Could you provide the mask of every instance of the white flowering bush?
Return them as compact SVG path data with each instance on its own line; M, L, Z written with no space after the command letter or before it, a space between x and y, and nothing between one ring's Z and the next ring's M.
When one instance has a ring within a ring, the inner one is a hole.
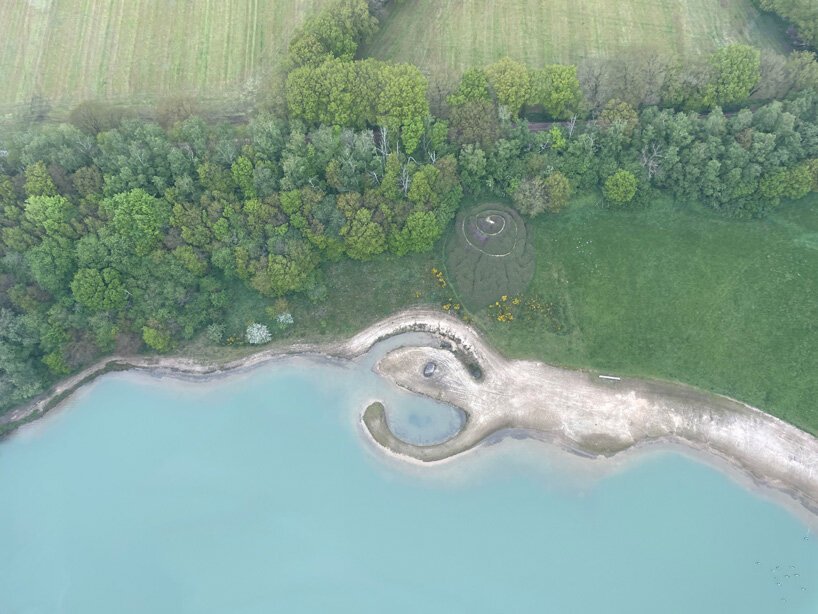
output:
M259 323L253 323L248 326L246 332L246 339L249 344L256 345L266 344L271 341L272 336L267 326Z
M294 324L294 319L291 313L287 312L279 314L276 319L279 328L283 329Z

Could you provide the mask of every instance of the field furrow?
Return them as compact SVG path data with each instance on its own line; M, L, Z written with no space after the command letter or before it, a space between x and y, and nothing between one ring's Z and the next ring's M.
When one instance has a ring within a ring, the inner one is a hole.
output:
M182 95L191 95L206 99L234 99L248 80L270 73L274 62L279 62L294 30L327 0L1 0L0 5L0 84L0 114L24 109L36 96L46 99L56 108L69 109L85 99L146 102Z

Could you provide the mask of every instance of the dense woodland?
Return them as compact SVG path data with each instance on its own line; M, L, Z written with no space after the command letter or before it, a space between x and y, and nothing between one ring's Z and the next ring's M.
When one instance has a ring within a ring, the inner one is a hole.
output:
M340 0L306 23L291 43L284 106L259 112L248 125L213 124L185 112L159 123L120 116L101 105L82 105L65 125L30 125L0 136L0 410L39 393L50 382L109 352L170 351L201 334L215 344L246 335L222 324L237 285L273 300L300 292L316 303L326 299L321 263L342 259L367 260L388 252L399 256L431 250L466 199L490 196L508 200L524 215L556 214L578 193L599 193L602 207L646 207L660 190L683 202L698 201L727 217L760 218L783 202L818 190L818 64L813 53L801 50L785 57L736 44L695 62L644 55L576 67L556 65L534 70L509 59L469 71L446 91L433 91L417 68L357 58L358 45L377 29L377 19L365 0ZM760 0L796 23L795 2ZM271 315L284 327L291 319L284 306ZM253 342L270 338L263 330Z

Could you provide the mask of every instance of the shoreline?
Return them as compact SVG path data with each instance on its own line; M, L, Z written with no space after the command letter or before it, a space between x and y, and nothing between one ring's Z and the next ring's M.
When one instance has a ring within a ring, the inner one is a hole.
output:
M18 428L43 416L66 400L79 389L105 374L118 371L141 370L161 375L190 376L198 378L220 376L255 367L277 359L293 356L315 356L336 359L352 360L367 353L376 343L404 333L426 333L439 336L448 337L448 324L451 318L437 311L412 309L399 312L377 322L343 341L315 343L297 342L265 349L239 358L222 361L200 361L189 357L169 356L115 355L104 358L55 384L49 389L23 404L0 415L0 429L7 428L0 436L0 442Z
M658 448L681 449L717 468L737 471L743 483L749 482L796 503L818 516L818 438L742 402L679 384L626 378L616 381L602 380L592 373L558 368L538 362L506 359L486 344L473 328L441 312L410 310L383 319L345 341L316 344L300 343L269 349L232 361L203 363L189 358L111 356L54 386L49 392L0 417L0 426L10 428L0 440L21 426L42 417L88 383L110 371L145 370L157 375L216 377L251 368L288 356L312 356L351 360L367 353L376 343L403 333L429 333L452 345L446 349L429 346L403 346L388 352L376 364L373 370L396 386L460 408L467 416L463 429L450 440L433 446L413 446L394 438L383 416L369 406L360 417L360 427L370 444L398 459L424 465L445 462L465 452L479 449L515 433L553 445L565 452L590 459L624 460ZM432 378L422 377L422 366L431 359L440 366ZM482 372L478 380L469 367L478 364Z
M668 454L677 455L715 471L752 495L782 508L800 520L812 534L818 535L818 508L794 489L776 487L754 476L731 460L712 453L702 445L694 445L671 439L643 441L624 451L612 456L594 456L582 450L566 447L541 432L527 429L509 429L494 433L474 447L457 455L432 462L424 462L386 448L375 440L360 417L357 428L374 460L385 461L389 470L408 473L413 476L427 476L429 471L440 471L445 480L462 479L463 474L457 471L457 461L467 463L467 472L491 462L495 454L498 459L521 453L526 463L542 461L557 464L562 478L567 478L573 486L579 479L582 488L591 487L611 477L627 471L645 461Z

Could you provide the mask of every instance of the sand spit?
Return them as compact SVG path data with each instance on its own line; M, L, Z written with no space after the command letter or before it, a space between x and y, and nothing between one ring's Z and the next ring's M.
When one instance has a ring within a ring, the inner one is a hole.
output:
M491 435L509 429L534 431L535 435L582 455L606 457L653 442L675 442L717 456L762 484L791 495L818 513L818 439L761 411L730 399L676 384L628 379L606 381L591 373L566 370L531 361L506 360L483 342L474 329L451 317L433 311L406 311L381 321L344 342L329 344L299 344L267 350L234 362L204 363L182 358L111 357L58 384L45 396L0 417L0 426L19 426L44 414L84 384L111 370L146 369L158 373L212 376L252 367L283 356L309 354L349 359L365 354L378 341L406 332L426 332L438 335L447 347L403 347L388 353L375 367L379 373L400 387L455 405L467 413L465 428L449 441L433 446L416 446L400 441L390 432L381 406L374 404L363 414L363 426L376 442L393 453L418 462L438 462L474 448ZM432 359L439 366L432 378L423 377L423 366ZM475 364L483 375L476 379Z
M414 446L398 440L388 429L382 407L375 403L366 410L363 423L375 441L392 452L422 462L437 462L474 448L492 434L511 429L534 431L537 436L578 454L607 458L623 451L652 443L673 442L714 455L746 473L756 482L793 496L808 508L818 513L818 439L768 414L731 399L678 384L627 379L601 379L598 374L568 370L530 361L507 360L484 343L473 329L449 319L440 322L440 332L480 365L484 377L475 379L458 356L441 348L403 347L388 353L375 367L380 374L403 388L462 408L468 416L464 429L449 441L433 446ZM439 365L433 377L424 377L423 368L430 359Z

